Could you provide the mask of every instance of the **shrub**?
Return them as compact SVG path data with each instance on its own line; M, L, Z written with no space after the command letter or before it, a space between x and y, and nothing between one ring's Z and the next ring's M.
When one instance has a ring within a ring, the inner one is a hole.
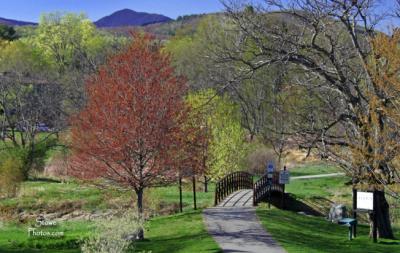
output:
M143 228L143 223L136 214L137 211L129 210L119 217L115 216L99 220L96 223L96 230L94 234L89 238L85 240L81 248L83 253L120 253L125 252L132 249L135 238L139 230Z
M256 175L262 175L265 173L267 162L271 161L277 164L276 156L273 150L267 148L261 145L255 145L249 153L247 157L247 167L249 171L250 172Z
M20 185L24 178L23 173L23 164L20 159L15 159L15 157L10 156L0 161L0 192L3 196L0 195L0 197L15 197L19 189Z
M43 140L42 140L35 144L33 148L25 148L26 150L25 161L25 177L26 179L31 172L36 172L40 173L43 172L46 162L49 158L50 153L51 154L50 150L57 144L57 139L54 137L50 137Z
M16 146L2 150L0 153L0 167L2 167L6 160L10 159L17 164L13 165L19 167L19 170L13 169L16 171L22 173L22 180L27 180L29 175L31 175L35 172L39 173L43 171L46 161L49 157L50 153L49 151L55 146L57 142L57 138L49 138L35 144L33 147L29 145L24 147L20 146Z

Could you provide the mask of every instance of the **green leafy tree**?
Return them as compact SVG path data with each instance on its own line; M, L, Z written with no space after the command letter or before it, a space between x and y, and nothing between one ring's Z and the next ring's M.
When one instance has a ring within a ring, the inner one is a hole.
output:
M125 46L128 39L125 38L112 36L105 32L97 30L93 23L83 14L61 13L57 12L42 15L37 29L34 35L25 39L40 51L51 64L56 67L56 72L58 79L64 90L64 112L67 114L78 111L82 107L85 102L83 81L87 75L91 74L97 71L98 67L104 63L108 56L113 54Z
M188 82L191 88L198 90L208 88L215 88L226 80L230 78L231 76L229 71L220 71L220 69L224 64L223 62L217 63L213 62L210 57L213 50L217 49L213 44L209 43L211 37L210 33L211 33L225 42L229 44L230 40L226 36L227 34L222 27L226 28L219 21L221 20L216 16L212 15L210 16L205 16L200 20L195 33L192 34L185 32L185 27L177 31L176 36L172 38L166 46L166 51L172 54L173 62L178 73L188 78Z
M92 22L83 14L78 14L80 15L70 13L64 14L57 12L42 15L35 35L32 39L34 45L43 50L43 52L58 67L60 72L63 72L70 68L84 68L95 69L97 65L95 58L107 47L107 39L98 32Z
M7 25L0 24L0 39L7 40L12 41L10 40L14 40L18 37L17 36L15 29L11 26L7 26Z
M217 95L215 91L211 89L207 89L190 94L187 99L188 103L196 110L201 113L203 118L202 123L209 133L210 139L206 148L206 165L209 177L216 179L220 178L231 172L243 169L244 160L247 152L247 144L245 140L245 131L242 127L240 121L240 116L238 107L226 95L222 96Z

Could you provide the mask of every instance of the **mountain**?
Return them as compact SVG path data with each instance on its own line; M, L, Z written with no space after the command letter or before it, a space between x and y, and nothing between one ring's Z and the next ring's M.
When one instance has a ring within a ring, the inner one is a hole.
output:
M188 36L192 36L197 30L201 20L207 16L212 15L220 15L217 13L212 14L197 14L182 16L174 20L168 22L151 24L143 26L137 27L130 26L118 27L112 27L102 28L115 35L116 36L129 36L130 32L134 29L138 29L154 35L159 39L166 40L170 38L175 35L178 31L182 35Z
M142 26L150 24L159 23L164 23L172 20L171 18L158 14L153 14L142 12L138 12L128 9L124 9L119 11L115 12L108 16L102 18L95 22L96 26L101 28L108 27L113 27L136 26Z
M2 24L10 26L22 26L33 25L37 25L37 23L21 21L9 19L3 18L0 17L0 24Z

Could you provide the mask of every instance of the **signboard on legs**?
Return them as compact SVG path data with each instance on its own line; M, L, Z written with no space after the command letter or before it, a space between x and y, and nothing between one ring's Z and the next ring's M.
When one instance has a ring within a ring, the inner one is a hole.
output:
M283 170L281 172L280 170L279 179L279 184L289 184L290 179L290 175L289 171Z

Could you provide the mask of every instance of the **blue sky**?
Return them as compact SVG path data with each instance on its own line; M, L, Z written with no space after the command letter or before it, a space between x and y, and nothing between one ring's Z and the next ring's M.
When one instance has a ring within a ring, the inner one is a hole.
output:
M120 9L127 8L139 11L162 14L174 18L180 15L216 12L223 10L223 6L219 0L0 0L0 17L20 20L38 22L41 13L45 12L64 11L69 12L86 13L91 20L95 21L102 17ZM381 11L393 9L395 0L379 0ZM389 17L384 24L381 24L380 29L384 30L390 24L394 22ZM257 2L263 0L252 0Z
M223 10L223 6L219 0L0 0L0 17L20 20L38 22L41 13L46 12L62 11L73 12L83 12L87 14L90 19L95 21L102 17L120 9L127 8L138 11L162 14L174 18L180 15L215 12Z

